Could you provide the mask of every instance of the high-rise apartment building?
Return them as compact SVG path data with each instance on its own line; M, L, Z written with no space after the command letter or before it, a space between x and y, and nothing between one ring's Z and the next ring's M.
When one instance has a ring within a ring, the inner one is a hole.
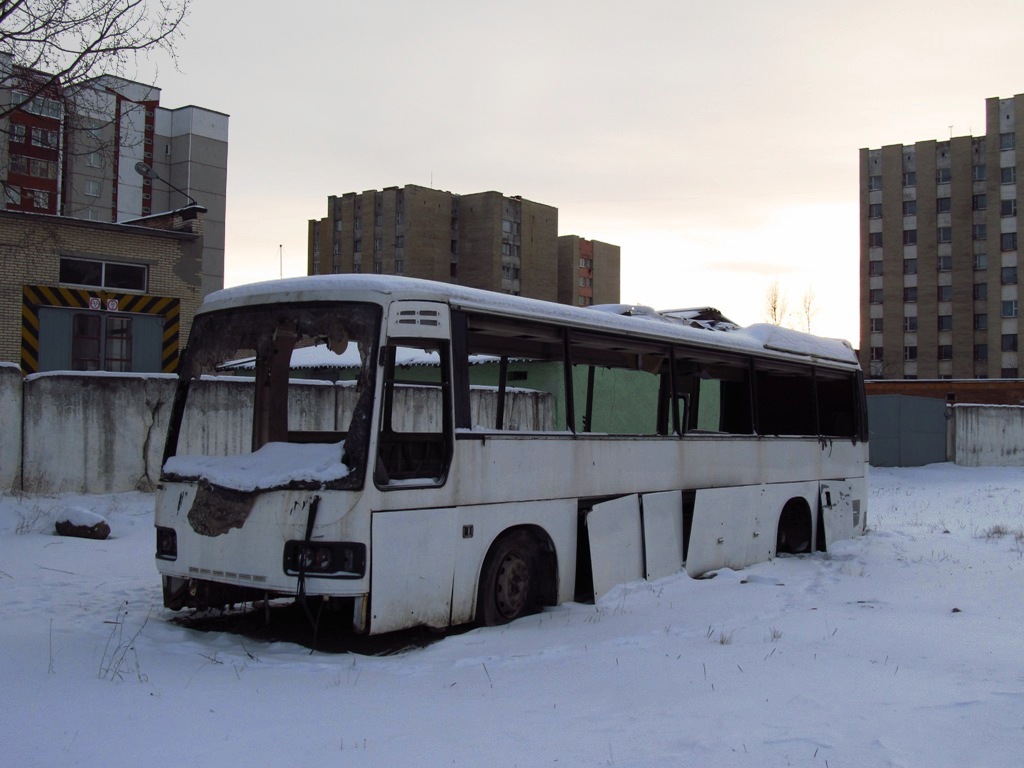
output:
M586 239L573 235L563 235L558 238L558 299L560 303L581 306L597 304L615 304L619 302L620 292L620 247L599 241Z
M307 274L366 273L403 275L554 301L568 294L575 303L592 303L593 295L602 295L607 303L618 302L619 274L618 247L601 244L600 255L615 251L607 266L594 264L593 244L578 238L574 253L571 244L563 257L558 231L558 212L555 207L492 191L463 195L412 185L328 197L327 217L309 222ZM582 275L582 266L577 267L572 281L595 280L594 274L600 274L600 281L567 293L563 291L564 257L582 265L581 248L587 249L590 273Z
M983 136L966 136L860 150L860 249L861 364L871 379L1017 378L1019 374L1018 342L1022 332L1018 301L1018 179L1024 171L1024 95L986 99L986 130Z
M0 120L0 209L56 215L110 223L124 223L188 206L193 200L206 209L202 263L199 274L202 295L223 287L228 129L228 115L193 106L170 109L160 106L160 89L105 74L72 89L57 83L30 99L36 83L49 80L48 75L19 67L8 53L0 53L0 107L22 102L26 105ZM156 173L145 176L136 171L137 163L144 163Z

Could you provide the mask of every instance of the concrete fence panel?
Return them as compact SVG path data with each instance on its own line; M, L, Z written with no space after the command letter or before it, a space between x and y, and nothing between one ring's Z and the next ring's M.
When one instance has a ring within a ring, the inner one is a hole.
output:
M1024 466L1024 407L1014 406L957 404L953 409L955 424L955 463L964 466Z
M22 415L22 375L19 367L15 365L0 363L0 491L21 490Z
M159 463L175 382L174 376L102 375L60 373L29 376L23 386L24 409L22 460L23 489L28 492L64 492L107 493L131 490L151 490L159 476Z

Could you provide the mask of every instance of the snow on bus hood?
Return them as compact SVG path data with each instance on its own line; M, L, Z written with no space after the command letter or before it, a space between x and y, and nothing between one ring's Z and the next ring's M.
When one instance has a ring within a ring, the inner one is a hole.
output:
M221 487L241 491L253 491L279 487L296 482L324 483L340 479L349 474L349 468L341 462L342 443L324 444L306 444L271 442L252 453L227 456L205 456L187 455L170 457L163 468L166 473L180 477L202 479Z

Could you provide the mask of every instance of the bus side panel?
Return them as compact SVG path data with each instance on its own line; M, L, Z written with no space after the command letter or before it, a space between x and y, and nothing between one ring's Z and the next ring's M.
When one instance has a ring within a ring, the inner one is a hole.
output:
M470 622L476 618L477 594L485 557L492 544L503 532L516 527L527 526L544 531L554 544L558 573L558 586L557 599L559 603L572 600L575 588L575 561L577 541L577 502L575 498L460 507L458 511L458 538L451 620L453 625Z
M820 483L820 500L824 524L826 549L830 550L833 542L851 538L862 533L864 529L863 499L864 493L855 493L854 482L847 480L831 480Z
M775 555L778 520L785 503L791 498L802 497L807 501L809 510L817 509L818 481L703 489L696 491L694 512L686 565L688 574L695 577L720 568L739 569L752 564L768 560Z
M647 580L654 580L678 573L683 567L683 501L681 492L673 491L660 493L645 494L642 498L642 511L646 575Z
M617 585L645 578L642 523L640 516L639 496L630 495L595 505L587 516L587 529L590 547L595 601Z
M372 558L371 569L370 634L376 634L421 625L444 627L449 626L457 539L455 534L458 514L454 508L378 512L372 515Z

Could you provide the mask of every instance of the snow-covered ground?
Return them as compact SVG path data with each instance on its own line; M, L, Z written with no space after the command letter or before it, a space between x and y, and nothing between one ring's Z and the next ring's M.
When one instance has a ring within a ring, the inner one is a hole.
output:
M964 468L944 463L918 469L872 470L868 535L820 555L785 558L699 582L680 575L654 583L632 582L594 605L566 604L506 627L471 630L389 656L311 652L302 646L184 628L163 608L153 559L152 497L141 494L46 497L0 497L0 738L4 764L14 766L292 766L325 764L352 766L830 766L1020 766L1024 744L1024 470L1004 468ZM64 507L89 508L108 519L114 532L106 542L61 538L49 532Z

